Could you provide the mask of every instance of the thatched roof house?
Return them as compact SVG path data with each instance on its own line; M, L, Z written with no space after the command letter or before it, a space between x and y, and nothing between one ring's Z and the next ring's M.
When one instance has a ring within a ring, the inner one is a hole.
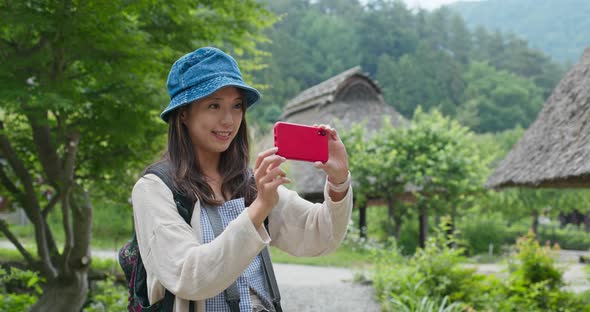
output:
M389 116L394 127L400 126L404 121L403 117L384 101L379 87L376 82L371 79L357 66L346 71L304 91L288 102L281 117L282 121L309 125L318 124L328 124L338 127L339 132L347 130L355 124L365 121L369 132L379 129L384 116ZM312 163L292 161L287 169L296 189L300 195L310 200L323 200L323 183L325 178L322 171L315 168ZM270 138L270 143L266 142L267 147L273 146Z
M590 187L590 47L585 51L578 64L571 69L560 82L546 102L537 119L530 127L487 181L486 186L495 188L515 186L542 187Z

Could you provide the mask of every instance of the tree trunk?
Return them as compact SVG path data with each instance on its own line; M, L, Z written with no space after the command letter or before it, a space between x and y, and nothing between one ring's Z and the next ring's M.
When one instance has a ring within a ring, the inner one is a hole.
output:
M70 227L65 231L70 233L71 237L69 243L67 237L63 254L59 258L61 262L54 265L59 269L57 277L53 279L49 279L45 287L42 295L31 309L30 312L59 312L63 311L68 312L79 312L87 299L88 291L88 273L90 262L90 244L92 229L92 224L93 208L87 192L80 186L74 185L70 196L64 202L73 216L64 222L64 227Z
M539 215L538 211L534 210L531 214L532 220L532 230L536 237L538 234L538 227L539 223L538 219Z
M456 207L457 206L453 205L451 211L450 217L448 220L448 227L446 232L447 236L448 244L446 245L450 248L454 248L456 247L456 243L454 238L455 228L455 223Z
M428 231L428 221L427 208L424 203L420 203L419 206L419 243L421 248L425 248L425 243L427 239Z
M394 235L396 239L396 241L399 241L401 231L402 221L402 214L399 208L397 210L394 216L394 223L395 221L394 230Z
M366 238L367 236L367 232L366 215L366 211L367 207L366 203L360 203L358 207L359 209L359 229L360 237L362 238Z
M88 292L88 273L86 268L75 272L66 278L59 277L52 282L47 284L42 295L36 303L31 307L30 312L80 312L82 307L86 300Z
M395 235L394 228L394 222L396 211L395 203L393 197L391 196L386 197L388 212L388 223L387 230L388 236L392 236Z

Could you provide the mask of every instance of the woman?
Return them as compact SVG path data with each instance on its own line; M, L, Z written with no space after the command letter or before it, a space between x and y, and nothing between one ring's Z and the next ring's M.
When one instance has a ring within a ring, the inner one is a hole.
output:
M260 253L269 244L297 256L316 256L328 253L338 247L345 234L352 207L352 194L346 151L336 131L328 126L320 126L329 133L329 160L325 163L315 163L316 167L326 172L325 201L321 204L311 204L283 186L290 181L280 167L285 161L274 148L261 152L257 157L253 169L249 169L249 150L245 111L259 99L259 92L245 83L234 59L218 49L209 47L199 49L182 57L172 66L167 83L171 101L160 117L169 124L168 149L163 161L168 162L177 187L190 198L194 210L190 225L184 221L177 211L172 192L160 178L153 174L146 174L137 181L132 193L135 228L140 251L147 274L148 297L151 304L163 298L166 289L175 295L174 311L189 311L189 301L196 301L196 311L230 311L223 291L234 282L239 290L239 307L241 311L273 311L268 290L265 285ZM215 209L221 217L224 231L215 238L208 209ZM263 223L267 217L269 221L268 233Z

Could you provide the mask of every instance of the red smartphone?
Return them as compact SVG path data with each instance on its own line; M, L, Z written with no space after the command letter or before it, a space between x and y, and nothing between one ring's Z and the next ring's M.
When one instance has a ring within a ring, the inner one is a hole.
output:
M298 124L283 122L277 122L274 126L274 146L278 148L277 154L288 159L313 162L320 161L324 163L328 161L328 133L322 128Z

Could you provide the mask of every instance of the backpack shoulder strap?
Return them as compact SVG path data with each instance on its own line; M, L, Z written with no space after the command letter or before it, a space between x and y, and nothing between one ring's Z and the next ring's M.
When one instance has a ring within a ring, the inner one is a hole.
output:
M168 161L162 161L150 166L144 173L144 175L151 173L159 177L167 186L172 192L173 196L178 212L189 226L192 218L193 210L194 206L191 200L181 192L174 181L171 165ZM173 308L175 297L168 289L166 289L162 310L171 312ZM195 301L189 301L189 312L195 312Z
M190 224L193 212L193 204L191 200L183 193L178 189L177 185L174 181L172 170L171 166L169 162L165 161L166 162L159 162L151 166L145 171L144 175L150 173L154 174L160 178L168 187L172 191L175 203L179 213L185 221L186 223Z

